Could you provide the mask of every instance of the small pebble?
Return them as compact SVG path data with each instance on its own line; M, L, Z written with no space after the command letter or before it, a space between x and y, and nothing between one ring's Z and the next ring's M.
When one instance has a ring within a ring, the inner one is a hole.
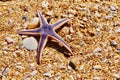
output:
M108 15L106 15L105 18L106 20L110 20L108 19L112 18Z
M52 68L51 64L48 64L47 68L49 69L53 69Z
M120 78L120 74L111 74L116 78Z
M49 11L45 13L50 16L54 14L53 13L52 11Z
M101 65L96 65L92 67L95 69L102 69Z
M100 0L95 0L96 2L100 2Z
M65 66L59 66L59 69L65 69Z
M19 75L21 73L17 71L16 70L15 75Z
M23 45L26 49L31 50L36 50L38 45L37 40L33 37L28 37L30 38L25 38L23 41Z
M35 67L33 66L36 64L32 63L30 65L31 67Z
M95 80L101 80L101 77L98 77L96 76L92 78Z
M47 72L43 74L44 76L51 77L51 73Z
M76 14L76 10L71 9L67 11L70 13L71 14Z
M14 25L14 23L12 19L9 19L8 21L8 25L9 27L13 27Z
M95 48L93 52L93 53L97 53L101 51L101 48L97 47L99 48Z
M2 45L2 46L7 45L7 42L3 42Z
M35 76L37 74L37 70L35 70L30 73L31 76Z
M25 24L24 26L27 26L28 29L32 29L37 27L39 23L39 19L40 18L36 17L32 19L31 19L30 23Z
M5 75L10 72L10 68L8 67L4 69L3 68L2 74Z
M104 48L105 46L106 48L107 44L106 42L102 42L101 44Z
M85 21L86 23L87 19L86 17L85 17L83 17L83 21Z
M97 17L101 17L101 14L98 12L97 11L94 15Z
M11 37L7 37L4 39L8 42L6 43L13 43L14 42L12 38Z
M111 40L111 45L113 46L117 46L118 44L115 40Z
M69 18L73 18L75 16L73 14L69 14Z
M110 9L113 11L117 10L116 9L116 7L112 5L111 4Z
M73 27L71 25L70 29L70 33L74 33Z
M83 63L82 66L81 64L79 69L82 70L86 67L85 66Z
M115 62L116 64L120 62L119 60L114 60L114 64Z
M19 49L20 47L21 46L16 46L16 49Z
M10 8L8 9L9 13L10 13L14 12L13 8Z
M114 31L117 33L120 33L120 28L116 28Z
M26 78L23 80L31 80L31 78Z
M18 65L17 67L16 65L16 68L21 69L25 68L23 67Z
M28 27L28 23L24 23L23 25L24 29L27 29Z
M71 74L70 76L71 80L74 80L74 78Z
M46 1L43 1L42 3L42 7L47 8L48 8L48 4L50 4Z
M81 78L81 75L79 74L77 74L77 78Z

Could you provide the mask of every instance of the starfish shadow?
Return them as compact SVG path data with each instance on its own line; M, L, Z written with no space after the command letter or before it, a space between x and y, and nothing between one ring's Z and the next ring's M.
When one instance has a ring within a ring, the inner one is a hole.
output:
M57 43L59 42L55 42L50 39L48 42L47 46L51 47L62 53L63 53L66 58L70 57L71 56L66 53L69 52L64 46L61 46ZM59 28L56 30L57 33L60 32L65 25L69 25L66 23L64 24ZM54 46L53 47L53 45L54 45Z
M68 52L66 48L61 46L56 42L50 40L49 42L48 40L48 44L46 46L52 47L53 48L62 53L63 53L66 58L70 57L71 56L66 53ZM53 45L54 45L54 46L53 47Z

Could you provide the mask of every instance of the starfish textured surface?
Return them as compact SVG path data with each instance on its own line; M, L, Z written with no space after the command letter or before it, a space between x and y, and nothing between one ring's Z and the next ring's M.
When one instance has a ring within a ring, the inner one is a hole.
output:
M71 50L67 44L55 31L57 29L68 21L70 20L66 18L64 19L62 19L53 24L48 24L48 23L43 16L39 10L36 12L38 12L38 16L40 20L40 24L41 26L39 28L27 30L22 30L17 32L18 34L23 35L38 36L40 36L39 45L38 43L37 55L38 53L37 58L37 63L40 64L41 62L41 58L43 49L45 46L48 39L48 37L52 37L51 38L56 40L62 44L70 53L71 56L73 54Z

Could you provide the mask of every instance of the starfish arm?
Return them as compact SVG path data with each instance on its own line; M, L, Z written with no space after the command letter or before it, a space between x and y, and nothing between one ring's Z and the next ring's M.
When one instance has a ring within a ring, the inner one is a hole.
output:
M45 25L48 25L48 23L45 19L40 11L41 10L37 10L38 16L40 20L40 24L43 28Z
M41 34L42 30L39 28L35 29L25 30L18 31L17 34L24 35L32 35L35 36L33 35L38 36Z
M51 27L54 29L52 30L56 30L57 29L68 21L70 20L66 18L64 19L62 19L53 24L51 24Z
M43 49L45 46L47 42L47 35L42 35L40 40L39 43L37 51L38 55L37 54L38 59L37 57L37 63L40 64L41 62L41 58L43 50Z
M62 44L71 54L69 55L73 55L73 54L70 48L64 40L58 35L57 35L55 32L51 34L50 37L56 40Z

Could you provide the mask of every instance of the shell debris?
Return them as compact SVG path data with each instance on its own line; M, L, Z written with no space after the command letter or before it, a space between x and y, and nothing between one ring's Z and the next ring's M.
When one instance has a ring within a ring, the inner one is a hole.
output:
M12 38L11 37L7 37L4 39L8 42L6 43L13 43L14 42Z

